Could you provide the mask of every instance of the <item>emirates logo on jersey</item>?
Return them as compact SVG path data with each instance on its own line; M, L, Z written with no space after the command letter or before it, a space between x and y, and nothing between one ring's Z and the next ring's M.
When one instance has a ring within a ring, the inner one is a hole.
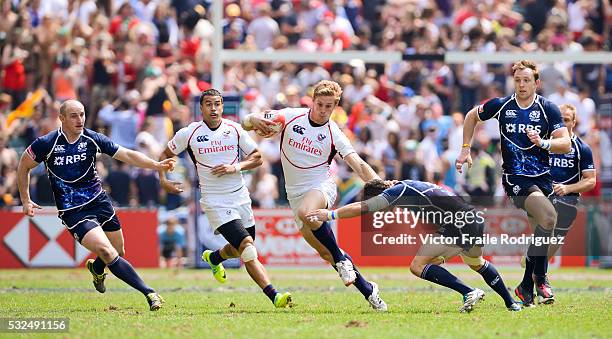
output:
M235 151L236 149L236 145L223 145L221 141L217 140L213 140L212 142L211 140L211 145L208 147L199 147L198 150L198 154L207 154L223 152L230 151Z
M307 137L303 137L302 140L296 140L292 138L289 138L288 145L292 147L306 152L316 156L321 156L322 154L322 150L318 148L316 148L313 144L313 140L312 140Z

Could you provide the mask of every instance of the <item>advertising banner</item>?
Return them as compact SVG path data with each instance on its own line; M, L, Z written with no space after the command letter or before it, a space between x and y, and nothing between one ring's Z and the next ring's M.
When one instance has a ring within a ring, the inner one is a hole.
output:
M29 218L19 211L12 211L6 210L0 211L0 256L0 268L64 267L74 267L83 266L86 259L94 256L75 240L62 224L54 208L46 208L37 212L35 217ZM157 211L149 211L117 210L117 215L121 223L125 241L126 258L136 267L159 267L159 249L157 231Z

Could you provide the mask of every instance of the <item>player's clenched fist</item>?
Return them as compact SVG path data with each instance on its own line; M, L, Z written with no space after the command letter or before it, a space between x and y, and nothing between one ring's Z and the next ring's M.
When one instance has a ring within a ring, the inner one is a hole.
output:
M34 215L34 210L37 209L42 209L42 207L31 201L28 201L23 203L23 213L28 216L31 217L35 216Z
M469 147L463 147L459 155L456 160L455 164L456 170L460 173L462 173L462 168L464 163L468 163L468 168L471 168L472 164L471 152Z
M537 146L541 146L542 139L540 137L538 132L534 130L528 130L527 132L527 136L528 136L531 142Z

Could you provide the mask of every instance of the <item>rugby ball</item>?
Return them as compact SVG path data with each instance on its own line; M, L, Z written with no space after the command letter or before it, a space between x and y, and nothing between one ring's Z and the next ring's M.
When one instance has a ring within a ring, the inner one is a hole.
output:
M276 135L282 131L285 126L285 116L277 111L268 111L264 113L264 118L272 121L276 124L272 127L273 131L274 132L267 135L265 134L261 131L256 129L255 132L260 136L268 138Z

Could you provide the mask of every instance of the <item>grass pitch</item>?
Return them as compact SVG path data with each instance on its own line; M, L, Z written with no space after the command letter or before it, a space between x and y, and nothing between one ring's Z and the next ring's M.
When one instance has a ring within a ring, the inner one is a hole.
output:
M84 269L0 270L0 317L70 317L70 331L58 336L87 338L108 337L122 337L263 338L288 337L298 338L401 337L546 337L550 338L585 337L612 337L612 272L595 269L555 269L550 276L557 298L555 305L534 307L517 313L506 311L501 298L488 287L478 274L460 266L450 266L450 270L470 285L484 290L488 296L469 314L460 314L461 296L455 292L413 277L407 269L362 269L365 278L378 282L389 308L387 313L375 313L354 287L345 288L336 273L330 269L269 269L271 278L277 290L289 290L293 293L294 308L276 309L250 279L244 269L228 271L228 282L222 285L217 283L208 270L139 270L145 281L160 292L167 302L159 312L150 312L143 296L110 274L107 280L107 293L99 294L92 287L90 274ZM519 269L501 267L500 271L509 287L513 289L523 276ZM57 338L58 334L31 334L27 336ZM17 337L14 333L0 333L0 337Z

